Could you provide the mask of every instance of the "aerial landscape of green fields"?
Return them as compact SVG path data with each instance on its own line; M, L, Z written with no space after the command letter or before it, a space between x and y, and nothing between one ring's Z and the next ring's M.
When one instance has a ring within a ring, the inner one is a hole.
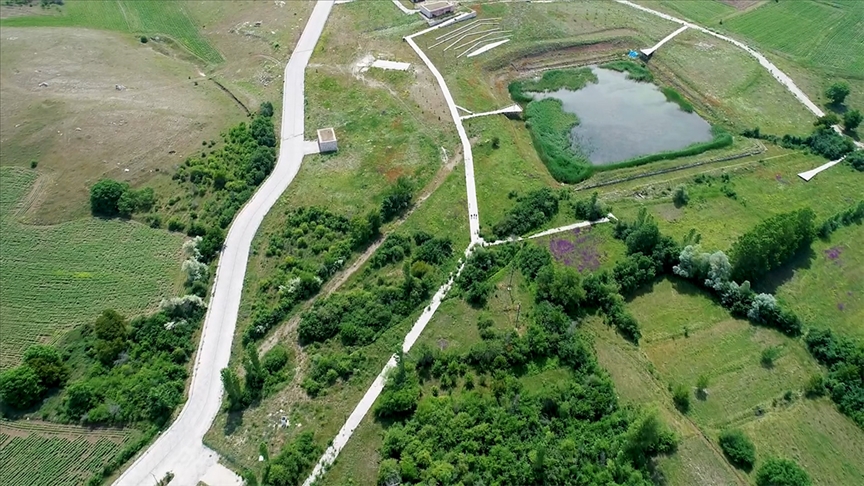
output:
M864 2L853 0L627 0L553 1L318 0L1 0L0 22L0 485L336 486L461 485L854 486L864 484L864 228Z

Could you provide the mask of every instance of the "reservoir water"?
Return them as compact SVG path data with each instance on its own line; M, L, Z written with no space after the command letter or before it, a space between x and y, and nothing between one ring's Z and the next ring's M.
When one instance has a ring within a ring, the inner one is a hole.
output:
M712 140L711 126L695 113L686 113L675 103L667 101L665 96L655 84L628 80L625 73L592 67L599 81L576 91L562 90L534 94L535 99L554 98L561 100L563 111L575 114L581 122L570 131L574 150L585 154L594 166L610 164L649 154L681 149L695 143Z

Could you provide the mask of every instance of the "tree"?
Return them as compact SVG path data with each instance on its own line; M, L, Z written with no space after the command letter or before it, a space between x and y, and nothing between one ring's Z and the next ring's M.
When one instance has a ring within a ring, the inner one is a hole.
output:
M274 113L274 109L272 103L267 101L260 104L259 111L259 115L265 117L272 117Z
M38 402L44 390L39 381L39 378L33 369L26 365L22 365L5 371L0 375L0 400L9 406L16 409L26 409Z
M585 297L585 292L581 284L582 280L581 276L577 270L569 267L563 267L557 268L551 265L547 265L538 271L536 279L538 301L545 300L561 306L568 313L576 312Z
M812 484L810 479L806 472L796 463L790 460L774 458L768 458L762 465L757 472L756 477L756 482L757 486L809 486Z
M246 355L243 362L245 373L245 390L250 400L255 400L259 398L265 381L265 374L260 361L257 347L254 343L250 343L246 349Z
M243 394L239 379L234 371L228 368L224 368L221 372L221 377L228 399L228 407L229 411L234 411L239 410L244 407Z
M719 440L719 444L725 455L731 464L738 468L749 472L752 468L755 462L755 447L748 437L741 431L737 430L725 430L720 433Z
M840 105L844 102L846 97L850 94L850 88L848 84L844 82L837 82L833 84L826 90L825 95L834 105Z
M551 255L547 249L533 244L526 244L520 249L515 258L515 263L524 276L530 280L534 279L541 268L551 264L552 260Z
M118 204L121 198L129 189L128 184L109 179L102 179L92 186L90 190L90 199L91 211L94 216L112 217L120 214Z
M687 193L686 186L682 184L676 187L672 197L674 203L676 207L685 206L689 201L689 194Z
M856 110L850 110L845 113L843 117L843 124L846 130L850 132L855 131L864 119L864 115L862 115L860 111Z
M58 351L54 347L43 345L31 345L24 353L23 361L28 366L36 373L41 385L45 388L52 388L62 385L67 379L69 372Z

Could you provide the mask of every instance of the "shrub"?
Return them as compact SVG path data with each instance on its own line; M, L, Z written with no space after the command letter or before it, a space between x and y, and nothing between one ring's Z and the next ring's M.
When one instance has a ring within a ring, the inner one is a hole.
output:
M289 354L285 347L280 344L278 344L264 354L262 361L262 368L271 374L275 374L281 371L287 364L289 360Z
M730 463L740 469L747 471L751 470L755 462L755 447L748 437L740 430L725 430L720 433L719 440L719 444Z
M686 386L679 384L674 387L672 393L673 397L673 402L675 406L681 413L686 414L689 412L690 406L690 394L688 389Z
M756 476L756 486L809 486L812 484L810 479L806 472L796 463L790 460L774 458L770 458L763 463L758 470Z
M653 280L656 276L655 263L651 258L645 256L640 253L633 253L617 263L613 270L613 274L615 281L619 284L621 292L626 295L634 291L641 286Z
M843 119L843 123L844 127L847 131L852 132L856 130L861 123L864 118L859 110L849 110L844 114Z
M148 38L145 36L143 35L139 37L139 39L142 44L146 44L148 42Z
M779 357L781 351L779 347L775 346L771 346L762 350L760 361L763 367L768 368L773 368L775 360Z
M806 397L811 398L816 398L824 396L826 392L826 385L824 376L821 374L815 374L810 378L805 386L804 392Z
M413 198L413 186L409 180L404 176L398 178L396 184L386 191L381 207L381 217L384 222L388 222L401 215L411 206Z
M530 243L524 245L515 256L515 264L525 277L533 281L540 269L552 263L551 255L547 249Z
M41 386L47 389L60 386L65 382L69 374L68 368L61 357L59 352L54 347L45 345L31 345L25 352L23 358L23 362L34 371L38 378Z
M176 218L171 218L167 224L167 229L172 232L183 232L185 229L185 223Z
M675 190L672 197L674 204L679 207L687 204L690 198L685 185L678 185Z

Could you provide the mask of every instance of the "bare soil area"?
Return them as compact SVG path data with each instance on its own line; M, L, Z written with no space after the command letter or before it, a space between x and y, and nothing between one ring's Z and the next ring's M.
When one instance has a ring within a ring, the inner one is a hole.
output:
M83 29L59 28L3 28L0 49L3 67L0 77L0 141L2 165L29 166L35 162L45 179L38 194L31 194L29 208L23 218L31 223L50 224L86 215L89 186L102 177L109 177L140 185L162 174L170 174L175 166L199 148L202 140L217 139L220 130L244 117L242 110L212 82L202 77L195 66L159 52L154 43L141 44L123 35Z

